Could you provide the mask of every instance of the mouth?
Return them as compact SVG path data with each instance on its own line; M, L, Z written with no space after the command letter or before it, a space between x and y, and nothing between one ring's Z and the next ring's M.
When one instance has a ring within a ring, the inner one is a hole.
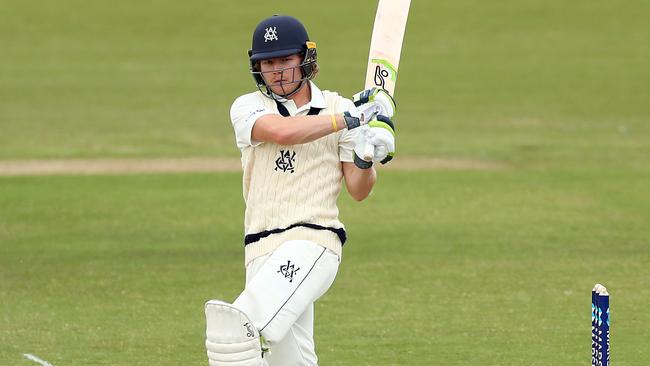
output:
M293 83L294 82L286 79L280 79L273 81L272 85L284 85Z

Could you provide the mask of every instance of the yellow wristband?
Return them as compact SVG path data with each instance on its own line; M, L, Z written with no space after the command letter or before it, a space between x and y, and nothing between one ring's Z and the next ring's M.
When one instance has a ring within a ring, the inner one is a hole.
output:
M333 114L331 115L333 131L336 132L338 131L338 126L337 126L335 114Z

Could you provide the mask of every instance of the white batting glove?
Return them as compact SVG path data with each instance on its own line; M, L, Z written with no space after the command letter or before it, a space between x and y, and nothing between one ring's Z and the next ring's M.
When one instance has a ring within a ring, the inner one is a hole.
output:
M372 158L373 162L380 162L381 164L385 164L392 160L396 150L394 125L388 117L379 114L376 119L367 123L370 130L370 142L374 147L372 154Z
M383 115L390 118L394 116L396 105L394 100L384 89L378 88L370 88L358 93L353 96L353 102L361 114L364 115L366 120L371 120L378 115Z
M370 121L367 125L360 128L356 137L354 151L355 155L354 160L356 166L362 169L370 168L374 162L385 164L392 160L395 152L395 140L393 123L389 118L379 115L376 120Z

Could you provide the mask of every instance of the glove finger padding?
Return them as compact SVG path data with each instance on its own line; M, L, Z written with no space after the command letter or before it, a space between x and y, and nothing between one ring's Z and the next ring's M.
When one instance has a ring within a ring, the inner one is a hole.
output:
M384 145L376 145L374 149L373 162L380 162L385 159L388 155L388 151L386 146Z
M356 166L362 169L367 169L371 167L372 163L371 159L365 160L363 158L368 150L374 151L374 146L371 145L370 140L374 137L374 132L367 126L369 125L365 125L360 128L356 130L354 153L354 162Z
M370 88L358 93L353 96L353 101L356 107L358 107L361 112L366 112L368 119L372 118L377 114L391 117L394 115L396 107L395 101L386 90L378 88Z
M376 120L371 121L368 125L373 135L371 138L371 142L375 147L375 153L372 161L377 161L385 164L393 158L395 151L395 143L394 126L392 122L388 117L379 115ZM384 150L378 150L378 146L383 146ZM385 150L386 155L382 154Z

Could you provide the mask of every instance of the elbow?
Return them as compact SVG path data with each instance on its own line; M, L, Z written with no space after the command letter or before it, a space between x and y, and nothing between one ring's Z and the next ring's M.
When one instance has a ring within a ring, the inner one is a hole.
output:
M369 195L369 193L365 194L351 194L352 197L355 201L360 202L366 199Z
M260 118L255 124L252 131L252 136L253 140L271 142L282 145L294 145L296 138L295 133L287 124L283 116L267 115Z
M350 191L349 193L350 195L355 201L360 202L364 200L370 195L371 191L371 190L364 191L360 190L356 190L358 191Z
M285 130L283 131L277 131L275 135L274 136L275 140L274 142L281 145L292 145L296 143L295 140L294 135L290 132Z
M284 128L276 128L269 132L268 139L272 142L281 145L291 145L295 144L295 137L292 131L288 129Z

